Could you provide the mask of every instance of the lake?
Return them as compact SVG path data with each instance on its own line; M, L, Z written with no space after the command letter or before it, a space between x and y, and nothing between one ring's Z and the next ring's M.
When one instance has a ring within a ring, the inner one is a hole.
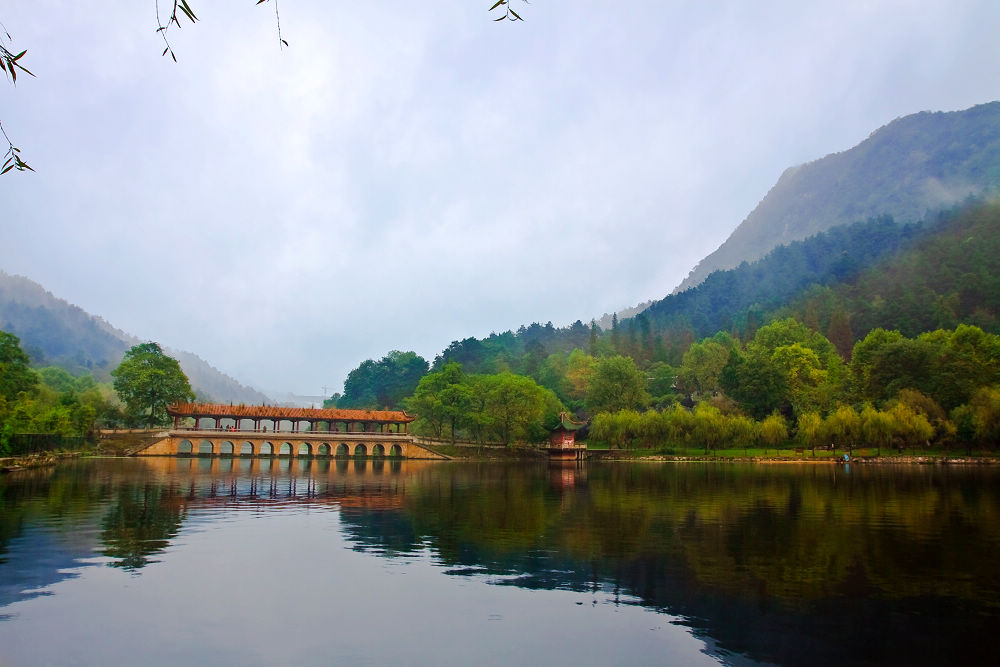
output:
M557 665L837 664L982 664L996 662L995 631L1000 630L1000 469L985 466L680 463L571 463L562 465L361 460L166 458L78 460L51 468L0 476L0 665L338 664Z

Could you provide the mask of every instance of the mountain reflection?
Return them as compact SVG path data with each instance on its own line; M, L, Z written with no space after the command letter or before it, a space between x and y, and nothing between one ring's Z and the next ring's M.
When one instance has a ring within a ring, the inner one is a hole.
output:
M339 512L341 529L355 549L390 558L429 550L445 571L456 576L483 576L499 586L609 592L618 599L674 615L722 650L764 661L798 663L975 661L986 658L989 633L1000 616L1000 581L993 558L1000 543L1000 480L994 468L683 464L532 465L472 464L355 460L269 460L192 458L133 461L88 461L0 481L0 560L15 541L59 541L81 559L103 553L108 564L138 573L161 556L188 521L219 519L218 510L276 511L302 505ZM46 573L42 562L31 575L35 587L57 581L65 563ZM30 589L25 578L16 593L0 587L0 609ZM0 582L17 574L1 559ZM62 533L73 519L76 542Z

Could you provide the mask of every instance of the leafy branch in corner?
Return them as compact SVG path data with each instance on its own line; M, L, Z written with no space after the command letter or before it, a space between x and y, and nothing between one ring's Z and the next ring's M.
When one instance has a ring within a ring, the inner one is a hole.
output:
M0 170L0 175L4 174L14 169L18 171L23 171L27 170L34 171L34 169L24 162L20 156L20 149L13 145L0 123L0 132L8 143L9 147L4 156L5 160Z
M154 5L157 23L158 26L156 31L160 34L165 44L165 48L162 54L164 57L168 52L176 63L177 59L171 47L167 37L167 33L171 25L176 25L179 30L181 25L178 13L179 11L193 23L197 22L197 18L193 11L185 0L172 0L172 11L165 25L162 22L160 15L159 4L159 0L154 0Z
M0 36L0 69L9 77L12 84L15 85L18 69L34 78L35 75L18 62L26 53L26 49L16 54L7 48L7 43L10 43L12 38L5 28L0 25L2 29L2 36ZM4 155L4 161L0 169L0 176L14 169L21 171L29 170L34 171L20 156L20 149L14 146L0 123L0 132L8 143L8 148Z
M498 16L498 18L492 19L496 22L507 20L514 21L524 21L510 6L507 0L497 0L497 2L490 7L489 12L499 9L503 9L503 14ZM527 4L528 0L523 0Z

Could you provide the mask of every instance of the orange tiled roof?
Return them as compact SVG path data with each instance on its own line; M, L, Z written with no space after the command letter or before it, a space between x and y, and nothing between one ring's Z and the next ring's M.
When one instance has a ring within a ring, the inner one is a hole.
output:
M288 407L199 403L184 403L170 405L167 410L169 416L188 417L206 417L229 418L334 421L358 421L404 423L417 419L403 411L386 411L341 409L288 408Z

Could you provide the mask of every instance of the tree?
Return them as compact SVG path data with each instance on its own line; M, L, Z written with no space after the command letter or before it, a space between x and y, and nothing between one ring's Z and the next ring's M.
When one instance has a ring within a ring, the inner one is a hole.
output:
M645 407L649 400L646 388L646 378L631 358L619 356L599 358L594 364L592 378L587 392L586 405L592 414L599 412L615 412L627 409L637 409Z
M414 411L418 417L418 429L427 429L434 437L442 437L445 424L450 425L451 439L455 440L456 430L472 403L472 391L467 382L460 363L448 362L441 371L430 373L421 378L412 396L405 401L406 408Z
M681 392L693 398L700 394L711 394L720 389L720 375L729 360L730 352L738 347L738 343L727 334L721 333L711 338L707 338L697 343L692 344L684 354L677 376L677 386Z
M798 436L804 447L809 447L812 451L812 455L815 456L815 447L819 437L822 419L818 413L814 412L806 412L798 415Z
M38 380L37 376L29 366L30 360L27 354L21 349L19 337L0 330L0 397L13 401L21 391L30 391L36 387Z
M149 342L133 346L127 351L121 363L112 373L114 389L126 407L127 413L136 418L143 416L149 427L159 424L166 424L168 417L166 411L167 406L173 403L194 400L194 394L187 379L176 359L166 355L157 343Z
M764 420L760 425L760 438L766 445L774 447L788 439L788 431L786 421L779 413L775 412Z
M429 367L426 361L414 352L403 352L394 350L390 352L379 361L366 360L348 374L344 387L344 395L337 401L337 406L343 408L369 408L376 409L400 406L404 398L413 393L419 381L427 372Z
M749 412L755 419L762 419L775 410L784 407L788 391L786 379L775 366L770 358L760 354L751 354L744 356L737 349L730 350L729 358L719 377L720 384L725 394L737 401L745 411Z
M551 391L536 384L532 378L506 372L495 375L481 376L476 387L482 398L483 411L488 418L495 433L504 444L508 445L515 440L536 440L542 433L542 423L546 417L551 417L562 409L562 405Z

